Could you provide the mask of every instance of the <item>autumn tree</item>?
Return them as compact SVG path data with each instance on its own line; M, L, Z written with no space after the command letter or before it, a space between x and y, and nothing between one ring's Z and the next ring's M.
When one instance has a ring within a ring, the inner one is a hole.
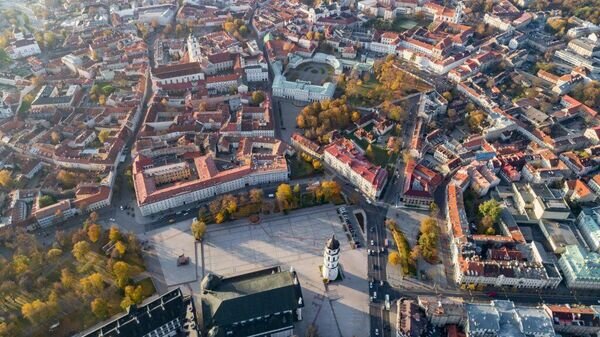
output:
M260 203L263 201L263 197L264 193L262 189L254 188L249 191L249 197L251 202L256 203Z
M90 242L94 243L98 241L101 235L101 233L102 231L100 226L96 224L93 224L89 226L87 230L87 234L90 241Z
M47 31L43 33L43 38L46 46L50 47L53 46L56 41L56 35L51 31Z
M325 200L330 201L335 198L339 198L341 192L341 188L337 182L332 180L328 181L323 181L320 186L325 198Z
M130 286L126 286L124 292L125 292L125 296L129 297L132 301L133 303L138 304L142 302L143 298L143 289L141 285L136 286L128 285Z
M481 127L481 123L485 120L486 116L484 112L481 110L474 110L468 113L467 123L470 129L474 131L479 130Z
M357 111L353 111L351 115L351 118L352 122L356 122L355 123L359 121L361 117L360 113Z
M414 265L418 259L421 255L421 250L419 245L415 245L411 250L409 257L410 260Z
M60 170L58 173L56 178L59 183L63 188L68 189L75 187L76 184L75 175L71 172L64 170Z
M61 249L57 248L51 248L51 249L47 251L46 256L49 261L53 262L57 261L58 257L60 257L61 256L63 252Z
M198 220L194 220L190 226L192 234L197 241L201 241L203 237L206 230L206 223L203 222Z
M110 131L105 129L106 130L101 130L98 135L98 138L101 143L105 143L108 139L110 136Z
M86 295L91 296L100 293L104 288L104 282L101 274L97 272L90 275L79 280L79 285L82 292Z
M420 228L420 233L419 237L418 244L420 248L420 253L426 260L431 262L437 259L437 249L439 234L439 227L435 218L429 217L421 221Z
M175 32L178 37L180 37L184 30L184 28L182 24L177 24L175 28Z
M90 303L90 307L92 312L97 318L101 319L105 319L107 318L109 314L109 310L108 303L107 301L101 298L96 298Z
M114 249L118 252L119 256L123 256L126 253L127 247L123 241L119 240L115 242Z
M293 195L291 186L288 184L283 183L279 185L276 191L276 199L281 203L283 208L287 209L291 208L291 206L293 199Z
M56 132L57 131L52 131L50 135L52 144L56 145L56 144L60 143L61 139L61 137L60 133Z
M390 252L388 255L388 262L393 265L399 265L401 262L401 258L398 252L394 251L390 251Z
M56 303L46 302L42 301L38 299L36 299L31 302L26 303L22 305L21 310L22 315L31 322L35 324L39 324L45 321L56 313L57 309Z
M5 187L3 188L8 188L12 187L13 183L11 172L7 170L1 170L0 173L0 186Z
M324 143L325 136L332 130L343 130L351 123L351 111L346 99L343 95L341 98L333 100L326 100L309 104L302 109L296 120L298 127L305 130L304 135L308 138L316 141L320 143Z
M237 199L234 195L228 194L224 196L223 195L222 204L222 209L227 210L228 214L232 214L236 212L238 208L238 203Z
M130 276L130 265L123 261L118 261L114 263L112 269L114 277L115 275L115 280L118 286L122 288L126 286L128 284Z
M220 212L215 215L215 223L219 224L225 222L227 220L227 216L222 212Z
M91 249L90 244L86 241L80 241L76 243L75 243L73 247L72 252L73 256L75 257L77 261L82 262L90 251Z
M121 239L121 234L119 230L116 226L111 226L110 230L109 231L109 239L111 242L115 242Z
M316 171L319 171L323 169L323 166L321 161L317 159L313 159L312 162L313 169Z
M72 272L67 268L63 268L61 271L60 280L62 286L68 289L72 289L76 284L76 279Z

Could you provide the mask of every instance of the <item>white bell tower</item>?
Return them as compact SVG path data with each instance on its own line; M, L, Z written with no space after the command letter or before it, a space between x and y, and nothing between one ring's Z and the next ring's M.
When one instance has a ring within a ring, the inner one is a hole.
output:
M337 279L339 271L339 261L340 245L338 241L333 234L332 236L327 242L325 246L323 263L322 270L322 277L329 281L333 281Z

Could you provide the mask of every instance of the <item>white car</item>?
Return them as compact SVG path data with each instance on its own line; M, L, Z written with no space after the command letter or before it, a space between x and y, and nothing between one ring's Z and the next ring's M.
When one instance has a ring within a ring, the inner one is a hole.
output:
M113 218L110 218L109 221L113 222L117 221Z
M374 240L371 240L370 242L371 246L374 246Z
M376 327L375 331L375 335L378 336L379 336L379 331Z

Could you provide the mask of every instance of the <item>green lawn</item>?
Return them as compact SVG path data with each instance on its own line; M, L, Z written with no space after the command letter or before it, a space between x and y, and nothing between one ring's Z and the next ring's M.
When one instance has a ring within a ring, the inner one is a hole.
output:
M374 164L384 167L389 164L393 164L397 160L398 154L388 155L387 150L383 147L375 143L371 145L373 152L373 157L368 159ZM353 135L355 134L351 134L346 137L351 139L365 151L368 148L369 144L366 140L357 138Z
M289 159L289 163L291 168L291 179L297 179L302 178L310 176L314 173L314 169L311 164L296 156Z

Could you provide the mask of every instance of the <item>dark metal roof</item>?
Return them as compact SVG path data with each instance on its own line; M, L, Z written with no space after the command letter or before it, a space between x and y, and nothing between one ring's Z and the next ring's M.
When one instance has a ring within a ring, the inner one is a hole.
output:
M211 289L204 289L201 297L204 325L207 330L212 330L214 336L225 336L227 331L234 333L226 336L237 336L236 332L258 331L259 332L288 327L293 323L296 309L303 306L301 289L295 271L281 271L279 267L274 267L259 271L223 279L218 282L211 282ZM247 321L243 326L241 321ZM253 319L258 317L264 317L261 319Z
M335 250L339 249L340 244L338 240L336 239L334 233L331 238L327 241L326 246L327 248L331 250Z
M180 287L137 307L133 305L127 310L127 313L105 322L101 325L76 335L76 337L131 337L142 336L175 319L184 320L186 315L187 305L192 299L183 297Z

